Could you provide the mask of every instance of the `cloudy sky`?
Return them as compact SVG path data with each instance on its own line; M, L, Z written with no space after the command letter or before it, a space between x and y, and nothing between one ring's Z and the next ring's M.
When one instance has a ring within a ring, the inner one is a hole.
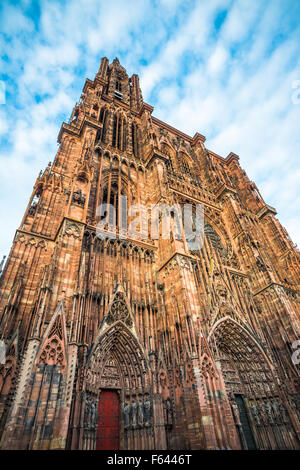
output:
M139 73L144 100L155 107L153 115L191 135L197 131L205 135L207 147L225 157L232 151L240 155L240 161L251 179L255 181L267 203L277 208L279 220L290 234L294 242L300 244L299 208L300 204L300 166L299 162L300 134L300 2L296 0L198 0L194 1L160 0L132 0L10 1L2 0L0 7L0 177L0 213L1 217L0 244L0 256L8 253L15 230L20 223L38 173L53 159L57 150L57 135L62 121L68 119L74 105L79 98L86 77L93 79L98 69L101 57L106 55L111 62L116 55L129 74Z

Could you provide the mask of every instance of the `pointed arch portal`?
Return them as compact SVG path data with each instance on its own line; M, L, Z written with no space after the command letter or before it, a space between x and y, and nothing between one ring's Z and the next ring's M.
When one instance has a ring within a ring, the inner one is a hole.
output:
M240 324L229 315L218 320L213 326L208 338L209 343L214 353L216 361L220 364L235 423L242 448L247 449L292 449L296 440L295 433L289 415L278 386L271 361L263 347L247 327Z
M105 450L126 449L137 449L136 432L143 436L146 446L150 448L151 435L147 432L151 425L151 409L149 368L141 347L130 328L124 322L119 320L107 327L111 320L111 314L108 314L103 334L99 338L88 360L86 389L84 433L83 444L83 449L101 449ZM126 321L131 324L129 317Z

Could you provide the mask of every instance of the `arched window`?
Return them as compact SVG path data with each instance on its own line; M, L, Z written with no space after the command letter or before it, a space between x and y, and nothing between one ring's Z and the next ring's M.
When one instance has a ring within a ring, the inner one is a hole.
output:
M132 146L133 153L135 157L139 158L140 156L139 134L139 130L137 125L134 123L132 123L131 128Z
M204 232L207 238L208 237L209 237L212 244L215 249L220 249L224 248L222 246L221 240L218 234L217 234L212 226L206 222L204 224Z
M105 143L106 131L107 131L106 126L107 128L107 111L105 107L102 107L99 114L99 122L102 123L102 129L99 129L97 132L95 142L96 143L100 141L103 143Z
M99 105L98 107L97 103L93 105L93 108L91 114L92 117L97 118L98 111L99 109Z
M174 168L172 159L170 155L169 156L168 154L169 158L167 161L167 167L170 172L174 172Z
M38 205L40 198L40 194L35 194L35 196L34 196L30 207L28 211L28 215L32 217L34 216L37 210Z
M109 91L110 80L111 76L111 72L109 71L108 71L108 76L107 83L104 89L104 94L106 94L107 95Z
M168 145L164 142L163 141L160 148L163 153L168 157L166 165L168 170L171 172L174 172L175 168L174 166L173 153Z
M115 90L119 92L122 92L122 88L121 83L119 79L116 80Z
M117 129L117 119L116 115L114 115L113 120L113 125L112 142L112 146L115 147L116 147L116 143Z
M114 180L111 184L110 189L108 183L105 187L103 191L102 204L109 204L114 207L114 211L111 211L109 215L109 224L119 227L119 222L121 222L121 228L125 224L126 218L127 208L122 206L120 208L119 196L123 196L126 194L122 188L119 195L119 190L118 183ZM121 215L119 212L121 209Z
M123 117L118 115L114 115L113 122L112 144L113 148L118 148L119 150L124 151L126 150L126 121Z
M103 106L100 111L99 118L99 122L100 122L102 123L104 118L105 110L105 109Z
M190 175L190 166L184 156L181 155L180 162L180 167L182 172L187 174Z

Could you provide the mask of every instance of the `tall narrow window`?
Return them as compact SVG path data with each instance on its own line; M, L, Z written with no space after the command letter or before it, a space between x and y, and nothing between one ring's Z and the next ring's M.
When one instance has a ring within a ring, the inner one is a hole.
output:
M104 117L105 109L103 106L100 111L99 118L99 122L101 122L102 124Z
M112 146L119 149L119 150L124 151L126 148L126 120L122 117L115 115L113 121L112 143Z
M123 223L126 218L126 207L124 213L124 208L122 202L120 205L119 197L119 191L117 183L113 182L111 185L109 192L108 184L104 189L102 199L102 204L108 204L114 208L114 211L110 210L108 219L110 224L116 224L118 227L121 220L121 226L123 226ZM122 189L120 192L120 196L124 196L124 193Z
M115 86L116 91L121 92L122 91L121 84L119 80L116 80L116 88Z
M101 139L102 143L105 143L106 139L107 123L107 112L105 109L104 114L102 120L103 125L102 126L102 130Z
M135 155L138 159L139 157L139 145L138 132L138 128L136 124L132 123L131 133L132 135L132 146L134 157Z
M131 131L132 137L132 146L133 152L135 155L135 127L133 123L131 129L132 133Z
M190 174L190 167L186 160L185 160L183 156L181 162L181 168L184 173L189 174Z
M127 125L126 126L126 121L127 120L123 119L123 151L127 150L126 149L126 137L127 137L126 133L126 129Z
M113 119L113 125L112 142L112 146L115 147L116 147L117 128L117 122L118 120L116 114Z
M169 158L169 160L167 162L167 168L172 172L174 172L174 169L172 159L170 155L168 154L167 154Z
M122 134L121 135L122 122L122 118L119 118L118 121L118 138L117 145L118 149L122 150L122 142L121 138Z
M96 134L95 143L96 144L98 143L101 138L101 136L102 130L100 129L98 129Z

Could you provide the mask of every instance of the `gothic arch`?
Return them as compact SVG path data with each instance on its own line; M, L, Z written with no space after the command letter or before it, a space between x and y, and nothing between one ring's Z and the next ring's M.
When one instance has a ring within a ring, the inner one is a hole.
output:
M182 171L182 172L187 174L190 175L191 173L192 163L191 159L187 153L185 151L181 150L178 153L178 166Z
M204 228L205 234L211 238L211 239L215 237L216 241L217 239L220 245L221 244L223 248L227 247L229 241L228 236L228 235L222 225L215 223L218 221L212 215L208 215L207 210L205 210L204 215ZM214 247L214 243L212 242L212 243Z
M91 390L95 391L101 388L122 388L125 395L139 392L144 393L149 386L149 380L148 375L149 369L148 364L141 346L127 325L123 321L119 320L111 325L98 339L97 344L92 352L87 364L87 382ZM111 380L105 376L105 368L109 358L112 358L116 363L116 368L118 372L118 381L113 378Z
M296 438L284 399L279 388L274 372L274 367L264 348L248 328L229 316L225 316L217 321L213 326L208 336L208 342L215 358L219 361L224 379L238 434L243 448L277 449L282 448L289 449L294 448L294 443Z
M235 348L237 344L234 338L238 338L240 346L246 349L249 344L253 344L256 350L257 349L269 366L271 370L273 370L273 366L265 351L252 334L249 330L246 325L243 326L230 316L226 316L221 318L215 322L208 336L208 342L211 342L213 335L216 340L216 335L218 335L218 341L221 341L221 338L228 338L226 345L231 350L236 354L238 352Z
M121 184L121 192L125 194L127 193L128 183L128 176L126 175L122 172L120 176L119 171L119 169L115 169L109 172L107 171L103 172L104 174L102 179L101 184L103 188L107 187L109 183L109 180L111 180L111 184L116 184L118 185L120 178Z
M138 428L140 434L145 436L146 448L152 444L153 410L152 394L149 364L142 347L137 338L133 317L123 289L119 286L116 291L109 307L108 312L102 323L97 340L88 357L86 370L85 417L83 444L83 449L95 449L97 430L101 424L100 420L98 424L97 410L101 403L101 395L107 391L117 392L119 397L119 423L120 449L136 449L137 442L134 436Z
M218 232L209 222L205 221L204 224L204 232L207 237L209 237L212 244L214 248L217 248L222 249L222 248L225 244L225 242L222 243L222 239L219 235Z
M44 338L37 355L36 363L40 364L56 366L61 366L63 371L65 367L67 362L67 341L66 328L64 318L64 312L63 303L61 302L58 306L49 325L44 334Z
M164 135L159 138L159 149L163 152L174 157L175 157L175 150L172 144L169 139L166 135Z
M168 157L167 166L172 172L177 169L176 168L176 160L175 156L176 154L175 149L174 149L169 141L168 142L164 136L159 142L159 147L162 152Z
M88 360L87 367L85 403L85 415L83 443L83 449L95 449L98 423L97 410L101 401L101 395L107 390L118 392L119 398L119 433L120 439L119 443L120 449L137 449L134 436L138 429L140 434L145 436L146 441L151 441L151 429L153 425L153 406L150 387L150 370L142 348L130 329L124 322L119 320L113 323L99 338Z

